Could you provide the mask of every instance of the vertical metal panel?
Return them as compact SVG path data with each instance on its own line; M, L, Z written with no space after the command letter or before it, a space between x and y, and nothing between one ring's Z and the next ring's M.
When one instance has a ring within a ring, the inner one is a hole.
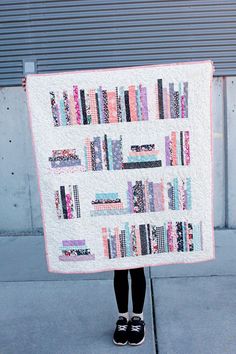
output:
M213 99L212 103L213 123L213 155L214 177L214 191L213 189L214 197L213 209L214 211L214 223L215 227L221 227L221 228L225 226L225 147L224 124L224 104L223 77L214 78L213 83Z
M97 1L85 0L2 0L0 6L0 86L19 85L23 73L22 60L29 58L37 60L38 66L38 72L62 71L95 68L140 65L208 59L212 59L216 66L216 75L236 75L236 63L235 59L236 49L236 2L232 0L156 0L101 0Z
M226 108L227 116L227 174L228 178L227 183L227 207L226 211L227 215L227 227L232 228L236 228L236 190L235 186L236 178L236 77L226 78L226 98L227 110Z
M14 233L31 233L37 231L37 228L42 228L39 199L39 194L36 185L36 174L35 167L32 160L32 148L29 130L27 112L25 99L25 95L22 88L5 88L0 90L0 122L1 130L5 134L1 134L0 145L0 158L1 164L0 173L0 232L9 234Z

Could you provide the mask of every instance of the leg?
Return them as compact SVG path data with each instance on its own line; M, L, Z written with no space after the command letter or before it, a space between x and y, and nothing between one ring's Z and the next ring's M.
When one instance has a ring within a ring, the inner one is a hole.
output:
M132 295L133 309L133 313L138 314L142 314L143 310L144 303L146 290L146 280L144 271L144 267L140 268L130 269L130 271L132 283L131 288L132 286Z
M121 313L127 313L128 311L128 296L129 290L128 275L128 271L127 269L121 270L115 270L114 273L114 281L113 281L116 299L117 305L120 314Z
M128 323L129 318L128 309L128 295L129 291L128 274L128 270L124 269L126 270L115 270L114 273L114 287L119 314L119 318L117 322L116 323L116 328L113 335L113 342L117 345L126 345L128 341L127 339Z

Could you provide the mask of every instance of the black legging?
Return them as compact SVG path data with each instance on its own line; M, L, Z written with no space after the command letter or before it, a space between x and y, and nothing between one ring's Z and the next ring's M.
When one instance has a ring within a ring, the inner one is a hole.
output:
M133 313L142 313L143 311L144 302L146 290L146 281L145 277L144 268L140 268L130 269L131 281L132 296L133 308ZM123 270L114 270L114 287L117 304L119 312L122 313L128 312L128 296L129 290L128 273L128 269Z

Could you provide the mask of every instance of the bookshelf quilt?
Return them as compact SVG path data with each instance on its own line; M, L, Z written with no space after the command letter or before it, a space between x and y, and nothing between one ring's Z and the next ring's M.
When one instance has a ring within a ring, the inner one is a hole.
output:
M213 187L212 172L212 117L211 104L213 65L211 61L202 61L159 65L76 71L48 74L27 74L27 98L40 197L48 271L58 273L85 273L182 263L194 263L215 259L214 247L212 191Z

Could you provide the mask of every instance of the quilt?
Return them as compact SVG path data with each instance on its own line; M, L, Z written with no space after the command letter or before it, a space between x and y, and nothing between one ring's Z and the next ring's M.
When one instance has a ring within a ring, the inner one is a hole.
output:
M213 210L213 165L212 130L212 80L214 68L212 61L205 61L86 70L27 75L27 100L32 141L40 198L46 256L48 271L56 273L89 273L152 266L209 261L215 258Z

